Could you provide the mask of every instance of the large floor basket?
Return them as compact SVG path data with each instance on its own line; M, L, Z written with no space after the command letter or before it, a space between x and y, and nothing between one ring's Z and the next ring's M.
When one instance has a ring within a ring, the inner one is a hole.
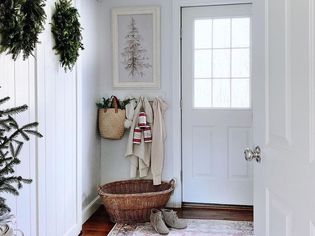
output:
M151 208L164 208L170 197L170 196L174 189L175 181L171 180L169 183L165 182L155 187L152 180L127 180L125 181L120 181L109 183L99 187L98 192L106 209L106 210L109 215L112 222L117 223L137 223L149 221Z

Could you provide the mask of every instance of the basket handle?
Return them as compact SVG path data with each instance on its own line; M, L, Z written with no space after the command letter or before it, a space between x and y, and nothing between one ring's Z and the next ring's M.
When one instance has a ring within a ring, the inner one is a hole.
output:
M169 183L173 189L174 190L175 189L176 181L174 178L172 179L171 179Z
M101 196L105 195L104 194L102 190L102 187L99 185L97 189L98 194Z
M119 101L116 96L112 96L112 106L114 107L115 111L115 113L118 113L118 105Z

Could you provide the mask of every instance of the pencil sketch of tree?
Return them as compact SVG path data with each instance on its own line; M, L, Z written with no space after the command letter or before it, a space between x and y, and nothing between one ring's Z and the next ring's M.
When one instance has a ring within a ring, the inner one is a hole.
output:
M134 80L138 77L143 77L145 74L145 70L153 66L148 62L149 58L146 54L147 50L142 46L142 38L136 25L136 20L132 17L131 16L131 21L128 27L130 31L128 33L125 37L126 41L126 46L121 54L123 58L123 64L125 69L129 72L129 76L131 76Z

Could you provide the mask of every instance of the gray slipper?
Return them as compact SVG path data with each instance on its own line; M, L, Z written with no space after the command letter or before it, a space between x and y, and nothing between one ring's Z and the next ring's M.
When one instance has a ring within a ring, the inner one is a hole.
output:
M175 229L183 229L187 228L187 223L185 221L178 219L178 217L175 211L168 209L161 209L165 223L167 226Z
M159 234L166 235L169 233L169 230L165 224L163 220L163 216L161 211L157 209L152 209L151 212L150 218L150 222L152 226L155 230L155 231L159 233Z

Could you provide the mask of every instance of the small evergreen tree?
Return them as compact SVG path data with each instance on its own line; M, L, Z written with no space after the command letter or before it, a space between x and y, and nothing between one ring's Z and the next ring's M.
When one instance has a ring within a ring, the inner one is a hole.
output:
M37 122L33 122L22 126L19 126L15 119L12 116L25 111L28 109L28 106L26 105L4 109L2 108L3 104L10 100L9 96L4 98L0 99L0 216L10 212L10 208L6 204L4 196L3 198L3 193L9 193L15 195L19 195L19 189L21 189L24 184L28 184L32 182L32 180L23 178L23 177L14 175L15 170L14 169L15 166L20 164L22 162L18 157L23 146L23 141L30 141L30 135L34 135L38 137L43 137L40 133L36 131L38 124Z
M147 62L149 58L146 55L147 50L143 48L141 44L143 42L142 41L138 28L137 28L135 19L132 16L131 21L131 22L129 26L130 31L128 33L125 38L127 46L125 47L123 53L120 55L122 55L124 59L123 63L125 66L125 70L129 71L129 75L133 78L140 77L138 76L143 77L144 75L144 70L153 67Z

